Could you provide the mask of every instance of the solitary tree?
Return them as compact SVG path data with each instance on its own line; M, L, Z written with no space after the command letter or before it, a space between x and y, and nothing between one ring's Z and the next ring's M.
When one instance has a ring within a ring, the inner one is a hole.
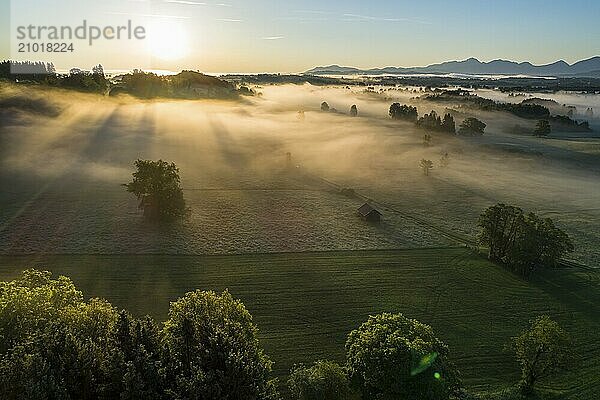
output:
M144 209L144 215L150 218L167 219L172 219L184 216L187 211L180 182L179 170L174 163L169 163L162 160L155 161L138 159L135 164L137 170L133 174L133 180L129 183L124 185L129 193L133 193L139 200L139 208Z
M432 170L434 166L432 161L430 160L422 159L419 164L425 175L428 176L430 172L431 168Z
M418 117L417 109L418 108L406 105L402 105L399 103L393 103L390 107L389 112L390 118L398 120L405 120L411 122L416 122Z
M350 381L361 391L363 400L380 399L448 399L450 394L460 385L455 371L448 358L449 351L445 344L435 336L431 327L399 314L385 313L371 317L357 329L349 334L346 344L347 365Z
M326 112L327 112L331 109L330 108L327 102L323 102L322 104L321 102L321 111Z
M526 394L532 393L536 382L568 368L571 361L571 343L568 334L554 321L548 315L543 315L530 322L530 326L512 339L511 346L521 367L522 376L521 381L521 389Z
M308 367L301 365L293 366L287 383L292 400L349 400L353 394L350 388L350 384L344 368L336 363L329 361L317 361L312 366Z
M358 110L356 105L352 105L350 109L350 114L353 118L354 117L358 116Z
M550 124L548 120L539 120L536 125L536 127L534 131L534 135L540 137L548 136L551 132L551 128Z
M467 136L479 136L483 135L486 127L486 124L479 120L475 118L466 118L461 124L458 131L459 134Z

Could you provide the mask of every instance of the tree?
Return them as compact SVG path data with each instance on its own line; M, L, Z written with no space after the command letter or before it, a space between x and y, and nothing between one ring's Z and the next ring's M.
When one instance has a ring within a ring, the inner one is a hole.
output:
M92 68L92 74L95 75L100 76L104 79L105 75L103 67L100 63Z
M258 344L257 327L253 324L251 315L240 301L235 299L226 291L222 293L196 291L188 293L182 298L171 304L168 319L163 330L163 339L170 358L168 367L172 375L173 391L172 398L209 399L266 399L273 394L273 387L268 379L272 364Z
M479 136L483 135L486 127L486 124L479 120L475 118L466 118L461 124L458 131L459 135L472 136Z
M390 107L389 114L392 119L399 120L403 120L411 122L416 122L418 117L418 113L416 107L406 105L402 105L399 103L393 103Z
M448 359L448 349L445 344L436 338L431 327L399 314L385 313L371 317L357 329L349 334L346 344L347 368L351 382L361 391L363 400L380 399L426 399L430 400L445 399L459 387L459 381L453 366Z
M446 152L441 156L440 161L440 166L442 167L446 167L449 165L450 161L449 153L447 152Z
M419 164L425 175L428 176L430 172L431 168L432 170L434 166L432 161L430 160L422 159Z
M561 258L566 254L574 250L574 246L571 240L567 234L555 226L553 221L548 218L541 218L534 213L529 213L524 216L514 244L508 251L506 262L522 275L527 276L534 272L537 267L555 267Z
M322 104L321 102L321 111L326 112L330 111L330 108L327 102L323 102Z
M50 272L28 270L23 272L20 278L10 282L0 282L0 399L11 399L74 398L95 399L102 393L108 393L113 382L111 378L108 355L119 352L111 338L118 316L116 310L106 301L95 299L84 301L83 295L67 277L53 279Z
M479 242L489 248L489 259L496 262L504 260L510 248L512 248L517 239L517 235L524 218L522 209L517 207L500 203L496 205L489 207L480 215L478 225L482 230L479 235Z
M548 120L539 120L536 125L536 127L534 131L534 135L539 137L548 136L551 132L551 128L550 124Z
M571 354L572 350L571 343L569 336L560 326L547 315L543 315L532 320L529 327L512 339L511 346L515 353L516 358L521 366L521 388L526 395L533 392L535 383L541 379L549 377L568 368L572 360Z
M497 204L486 209L479 217L478 225L482 229L479 236L479 243L489 248L489 257L492 261L504 263L512 268L523 276L528 276L539 266L554 267L564 255L574 250L573 243L567 234L555 226L552 220L548 218L544 219L539 217L534 213L525 214L522 209L511 205Z
M434 131L439 131L442 123L440 118L433 109L429 114L425 114L423 117L419 118L417 122L417 126L426 129Z
M432 138L430 134L426 133L425 133L423 137L423 144L425 147L429 147L431 144L431 140Z
M347 400L351 398L353 394L350 387L348 378L343 368L339 365L333 362L327 361L316 361L312 366L308 367L301 365L292 368L287 384L292 399L297 400Z
M183 195L183 191L180 184L179 170L174 163L169 163L162 160L155 161L138 159L135 163L137 170L133 174L133 181L124 185L128 192L132 193L137 197L140 202L138 207L144 210L144 215L150 218L157 218L163 220L173 219L184 216L187 211Z
M356 105L352 105L350 109L350 115L353 117L357 117L358 115L358 110Z
M451 114L447 113L448 114L445 114L442 122L440 128L441 131L453 134L457 133L456 132L456 127L454 119Z
M49 272L27 270L16 281L0 282L0 398L9 400L32 399L124 399L235 399L246 400L275 399L276 392L273 384L267 380L271 364L259 347L256 329L249 314L241 303L226 292L221 295L210 292L192 292L172 304L168 320L161 331L151 318L135 319L125 311L118 312L110 303L98 299L84 300L83 295L66 276L53 279Z
M590 118L590 119L594 117L594 113L593 108L590 107L586 109L585 116L586 118Z

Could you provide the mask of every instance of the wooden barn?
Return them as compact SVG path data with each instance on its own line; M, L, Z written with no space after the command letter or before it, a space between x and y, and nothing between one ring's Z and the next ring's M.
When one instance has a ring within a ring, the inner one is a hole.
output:
M376 209L369 204L365 202L358 210L358 214L366 221L370 222L377 223L381 221L382 214Z

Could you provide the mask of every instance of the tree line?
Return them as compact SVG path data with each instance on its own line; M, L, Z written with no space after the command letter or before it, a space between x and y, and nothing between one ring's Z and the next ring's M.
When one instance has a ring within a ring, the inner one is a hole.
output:
M417 127L430 131L434 131L446 133L453 135L458 134L466 136L479 136L484 134L486 124L475 118L467 118L462 121L457 132L455 120L450 113L446 113L442 119L433 109L429 114L425 114L419 118L418 112L416 107L398 103L394 103L390 106L389 115L392 119L405 121L415 123Z
M286 396L277 391L283 383L273 378L271 372L272 362L264 352L258 340L258 330L245 306L228 292L192 291L171 304L167 320L159 326L151 317L137 318L101 299L84 300L84 296L68 277L53 278L49 271L27 270L15 280L0 283L0 398L5 399L131 399L276 400L285 397L296 400L464 399L471 398L462 385L459 372L450 360L449 349L435 334L430 326L400 314L386 313L372 316L347 336L345 365L322 359L310 365L297 364L291 370L286 383ZM570 337L558 324L545 315L531 321L530 325L511 340L511 347L522 373L520 387L524 393L531 393L537 381L570 367Z
M506 103L484 98L465 90L458 89L456 90L446 90L439 93L432 94L424 96L424 100L441 103L457 103L464 107L474 108L485 111L504 111L523 118L530 119L546 119L551 116L548 108L539 104L528 103L524 101L520 103Z
M109 83L105 76L103 67L99 64L93 67L91 71L86 71L74 68L67 74L63 74L57 73L53 63L33 62L25 62L9 61L5 60L0 63L0 78L21 82L33 82L53 86L89 92L104 93L107 89Z
M178 74L166 76L140 70L135 70L116 79L112 82L106 77L103 66L99 64L93 67L91 71L73 68L67 74L57 73L52 63L3 61L0 65L0 78L20 82L33 82L55 87L59 87L82 91L115 95L121 93L126 93L141 98L155 98L159 97L192 99L199 98L234 98L239 95L255 95L254 91L245 86L236 87L235 85L224 80L194 71L183 71Z

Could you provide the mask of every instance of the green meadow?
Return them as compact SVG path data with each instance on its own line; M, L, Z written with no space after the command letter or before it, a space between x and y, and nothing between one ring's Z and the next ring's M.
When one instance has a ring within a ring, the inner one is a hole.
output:
M473 391L493 391L517 382L519 378L519 367L505 347L509 339L525 327L531 318L546 313L552 316L572 335L577 364L575 369L539 385L548 391L569 399L591 399L599 395L600 373L600 309L600 274L595 270L568 268L543 272L527 282L464 248L436 248L412 250L385 250L207 256L141 255L84 255L0 256L0 279L12 279L26 267L42 268L71 278L86 296L105 298L118 307L126 308L136 315L148 314L161 321L166 319L169 303L191 290L228 290L248 308L260 330L261 342L274 362L274 373L284 379L292 364L326 358L344 362L344 345L347 333L359 326L370 315L382 312L400 312L431 325L439 337L450 346L452 358L461 372L464 383Z

